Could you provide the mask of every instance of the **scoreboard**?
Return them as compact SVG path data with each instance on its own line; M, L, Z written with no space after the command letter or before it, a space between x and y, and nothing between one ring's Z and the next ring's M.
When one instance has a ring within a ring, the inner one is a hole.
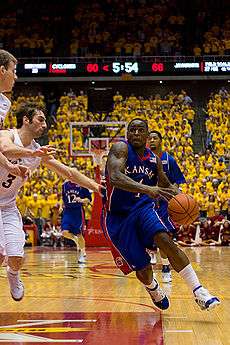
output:
M202 61L196 62L190 61L184 62L176 61L180 59L175 59L175 61L166 62L162 61L155 62L150 59L146 62L133 59L131 60L123 60L119 61L119 59L114 60L107 63L102 61L96 62L87 60L87 62L81 62L67 63L58 58L58 62L52 62L52 60L43 60L37 63L25 62L25 60L19 62L17 66L17 73L18 77L55 77L59 76L74 77L92 77L121 76L124 74L128 74L134 76L178 76L185 75L194 76L217 75L230 75L230 58L226 61Z

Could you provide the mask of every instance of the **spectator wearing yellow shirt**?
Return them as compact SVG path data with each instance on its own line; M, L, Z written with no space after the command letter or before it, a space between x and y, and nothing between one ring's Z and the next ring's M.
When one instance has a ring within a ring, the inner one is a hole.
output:
M210 195L209 197L207 211L207 216L210 218L214 216L215 216L216 212L216 211L218 208L218 202L214 195Z
M200 193L196 195L196 197L195 198L199 205L200 209L200 216L205 218L207 217L207 213L209 202L209 198L207 193L203 187L200 188Z
M230 200L230 194L228 186L224 186L224 187L220 193L221 212L220 212L223 216L227 217L228 213L228 204Z

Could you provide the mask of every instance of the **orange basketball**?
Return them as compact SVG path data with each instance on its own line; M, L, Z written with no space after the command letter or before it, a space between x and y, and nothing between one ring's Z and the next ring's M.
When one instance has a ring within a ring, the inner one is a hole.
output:
M196 201L189 195L181 193L177 195L171 199L170 200L168 204L168 212L172 220L177 223L181 225L188 225L192 223L196 220L199 215L199 207Z

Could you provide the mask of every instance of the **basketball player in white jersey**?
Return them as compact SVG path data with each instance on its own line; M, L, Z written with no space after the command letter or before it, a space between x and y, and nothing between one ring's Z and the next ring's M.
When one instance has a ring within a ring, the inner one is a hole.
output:
M8 52L4 50L0 50L0 129L2 128L5 118L11 106L11 102L2 92L11 92L15 82L17 78L16 71L16 66L17 60L13 55ZM4 156L0 151L0 172L2 167L6 168L11 174L25 178L28 173L28 168L26 168L21 165L17 164L13 164L4 157Z
M0 148L6 156L8 158L14 157L33 172L39 166L41 162L51 170L55 172L60 176L70 181L97 192L101 187L93 180L80 173L77 169L68 167L57 160L48 155L42 158L36 157L31 157L31 151L36 151L39 146L34 139L40 137L46 129L46 119L43 110L29 101L16 110L17 124L17 129L5 131L0 131ZM11 295L14 300L19 301L23 298L24 292L24 287L19 276L19 271L22 266L24 253L23 249L25 241L25 236L22 225L21 216L16 206L16 198L18 191L23 184L23 179L10 174L6 169L2 169L0 177L0 230L4 235L4 243L0 243L1 256L3 260L3 249L5 249L8 258L7 275L10 287Z

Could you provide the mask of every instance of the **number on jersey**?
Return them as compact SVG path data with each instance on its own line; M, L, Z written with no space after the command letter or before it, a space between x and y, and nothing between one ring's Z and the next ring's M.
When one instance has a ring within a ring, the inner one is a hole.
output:
M75 194L69 194L68 196L67 194L68 202L69 203L75 203L79 202L79 197Z
M16 176L10 174L7 176L7 180L2 183L2 187L6 188L10 188L10 187L15 179L16 179Z

